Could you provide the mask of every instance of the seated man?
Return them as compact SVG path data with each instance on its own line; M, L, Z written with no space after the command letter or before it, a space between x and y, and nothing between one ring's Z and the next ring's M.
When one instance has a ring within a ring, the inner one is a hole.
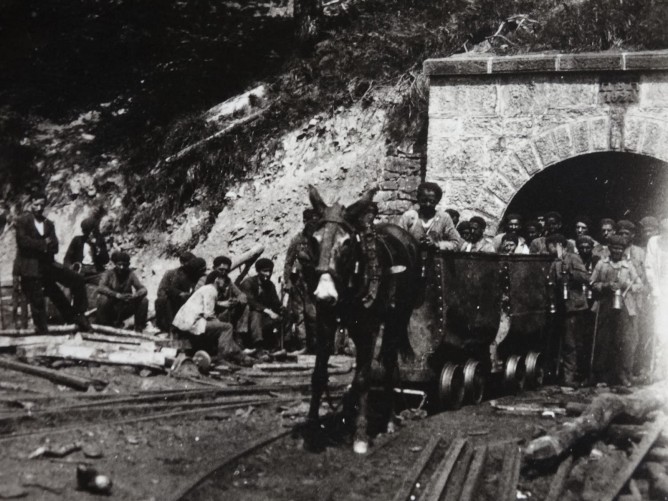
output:
M130 257L126 252L116 251L112 255L111 260L114 265L112 269L105 271L100 280L98 288L97 310L96 315L98 323L119 328L125 319L134 316L134 331L141 332L146 328L148 308L147 290L130 267Z
M282 306L274 284L270 279L273 272L274 263L269 259L261 258L256 261L255 266L257 274L246 278L240 285L241 290L247 295L249 310L248 332L252 346L272 350L278 347L277 338L273 330L278 328L281 317Z
M218 298L225 288L229 286L229 277L215 271L211 277L214 281L201 287L195 291L178 311L173 321L173 325L176 330L190 339L194 350L204 350L213 357L222 358L247 365L247 361L233 337L233 327L231 323L221 321L217 316L216 307L228 308L231 304L230 300L219 301Z
M156 325L162 332L169 332L176 312L184 305L193 292L200 277L204 275L206 271L206 263L204 259L196 257L183 264L178 268L166 271L158 287L157 296L155 301Z
M225 280L225 284L219 292L216 310L218 319L224 322L234 324L238 315L239 311L235 311L239 307L247 304L247 299L244 293L234 284L229 277L229 273L232 265L231 259L226 256L217 256L213 262L214 270L208 274L205 281L205 285L213 284L217 278L222 276Z
M436 207L442 197L442 190L436 183L424 182L417 187L418 210L411 209L405 212L398 221L398 225L410 233L419 242L430 247L437 247L441 250L458 250L462 244L462 240L454 225L450 216L444 211L437 211Z
M67 250L64 260L65 265L84 276L87 283L97 283L105 269L106 264L109 262L109 256L104 238L100 235L98 227L98 221L93 217L88 217L82 221L81 226L82 234L74 236Z
M483 235L486 228L486 223L484 219L478 216L474 216L469 221L471 229L470 240L461 246L461 250L465 252L494 252L494 247L491 239Z

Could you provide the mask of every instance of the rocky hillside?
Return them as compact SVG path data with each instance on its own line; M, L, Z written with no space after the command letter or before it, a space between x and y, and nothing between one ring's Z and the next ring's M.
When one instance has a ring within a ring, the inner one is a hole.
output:
M338 0L326 3L322 34L313 47L296 47L290 0L238 3L201 0L195 2L55 0L49 2L14 0L7 2L0 25L0 69L6 83L1 87L0 130L0 189L11 213L17 213L30 184L45 185L53 201L51 210L64 248L85 215L102 205L109 213L104 221L113 247L132 249L137 264L150 285L154 285L165 267L172 266L178 253L189 248L209 259L220 253L234 254L260 242L269 257L281 258L289 236L298 230L308 182L319 186L328 199L354 200L367 186L381 185L388 208L397 210L410 204L415 178L400 183L389 174L395 162L409 162L417 179L425 146L427 84L420 70L423 59L467 51L509 53L548 50L571 51L665 48L668 44L665 26L667 12L660 0L546 0L450 0L443 2L404 0ZM0 281L8 281L11 267L13 238L10 230L1 237Z

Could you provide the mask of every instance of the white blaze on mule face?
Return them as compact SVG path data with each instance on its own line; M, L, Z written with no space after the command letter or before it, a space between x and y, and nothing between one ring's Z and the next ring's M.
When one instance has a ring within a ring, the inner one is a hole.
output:
M335 286L333 279L329 273L325 273L321 275L319 280L318 285L314 293L316 299L321 301L328 302L336 302L338 299L338 293Z

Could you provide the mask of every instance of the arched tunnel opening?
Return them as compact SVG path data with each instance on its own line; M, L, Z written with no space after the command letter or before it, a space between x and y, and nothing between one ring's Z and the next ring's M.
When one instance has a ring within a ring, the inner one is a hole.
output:
M648 215L657 216L668 207L668 163L649 157L630 153L606 152L580 156L559 163L547 168L530 179L517 193L508 206L505 214L518 213L527 219L548 211L558 211L563 217L564 234L569 237L573 236L575 219L580 215L588 215L594 223L591 234L596 235L599 220L607 217L615 220L626 219L636 222Z

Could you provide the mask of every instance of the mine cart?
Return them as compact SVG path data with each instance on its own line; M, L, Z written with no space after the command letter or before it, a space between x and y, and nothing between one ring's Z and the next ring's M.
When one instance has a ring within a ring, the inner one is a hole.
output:
M409 339L414 353L413 357L400 362L400 379L404 385L427 385L432 388L443 408L456 408L465 400L477 403L483 398L484 388L491 372L497 374L509 390L520 390L526 385L536 386L541 384L546 369L555 367L547 362L555 359L555 290L553 284L549 282L550 256L534 255L505 255L480 253L441 252L422 258L422 294L414 311L409 326Z

